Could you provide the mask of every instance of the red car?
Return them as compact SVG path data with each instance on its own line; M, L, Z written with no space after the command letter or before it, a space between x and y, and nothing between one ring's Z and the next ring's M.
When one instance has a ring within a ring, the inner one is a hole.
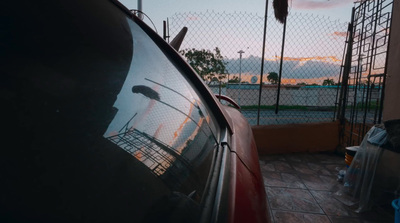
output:
M40 1L9 1L2 5L1 36L1 98L3 114L2 154L0 158L1 197L0 222L224 222L269 222L265 190L258 161L258 155L250 126L238 110L221 104L199 77L177 52L148 26L117 1L96 0Z

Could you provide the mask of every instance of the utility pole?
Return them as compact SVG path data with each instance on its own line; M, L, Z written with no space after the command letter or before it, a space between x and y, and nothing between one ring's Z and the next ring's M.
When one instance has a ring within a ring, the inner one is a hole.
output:
M241 50L238 52L240 55L240 65L239 80L239 88L238 101L239 106L240 104L240 98L241 82L241 69L242 55L244 52L245 51Z
M139 19L143 20L142 7L142 0L138 0L137 5L138 3L138 15Z

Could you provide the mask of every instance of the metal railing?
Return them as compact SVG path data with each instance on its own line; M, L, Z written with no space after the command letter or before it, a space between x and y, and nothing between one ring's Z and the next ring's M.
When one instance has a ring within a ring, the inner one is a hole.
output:
M391 24L392 10L393 0L370 0L361 2L353 8L352 19L349 25L348 31L346 57L344 64L342 83L338 96L338 102L337 117L340 119L343 126L341 137L343 146L348 146L359 145L367 131L375 124L380 124L382 121L382 116L386 73L387 55L389 44L389 36Z

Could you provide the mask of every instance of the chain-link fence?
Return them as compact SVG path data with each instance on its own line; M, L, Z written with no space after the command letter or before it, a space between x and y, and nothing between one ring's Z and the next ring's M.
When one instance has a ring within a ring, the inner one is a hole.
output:
M211 82L210 87L217 93L221 93L235 100L241 107L242 112L252 125L300 123L330 121L334 119L334 110L336 99L337 85L340 73L346 34L347 24L330 18L306 14L288 14L285 36L283 32L283 26L272 17L268 17L267 22L266 41L264 59L263 77L261 81L261 72L263 41L264 17L242 12L231 13L208 11L200 13L196 12L180 13L169 18L169 36L174 37L184 27L188 27L188 32L182 44L180 49L204 49L211 50L218 47L225 59L228 74L221 84ZM279 74L281 74L281 83L278 96L278 83ZM282 49L284 53L281 58Z

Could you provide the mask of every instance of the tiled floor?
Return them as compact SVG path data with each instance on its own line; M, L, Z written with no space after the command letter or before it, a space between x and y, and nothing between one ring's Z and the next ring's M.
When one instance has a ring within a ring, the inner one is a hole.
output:
M359 214L354 211L354 202L355 200L343 193L343 184L337 180L339 170L346 169L344 157L329 153L317 153L312 154L292 154L260 156L260 164L266 188L268 202L272 222L277 223L351 223L394 223L394 210L389 204L384 206L374 207L372 211Z

